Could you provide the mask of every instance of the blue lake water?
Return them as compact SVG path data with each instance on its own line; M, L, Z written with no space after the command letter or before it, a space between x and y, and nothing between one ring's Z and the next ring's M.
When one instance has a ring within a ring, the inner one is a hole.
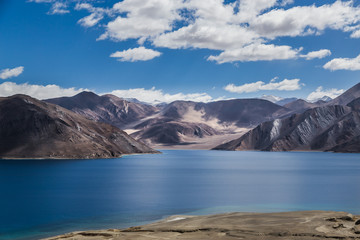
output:
M0 160L0 239L36 239L76 230L112 228L122 228L142 224L176 214L204 214L236 211L259 212L291 211L296 210L327 210L346 211L360 215L360 154L348 154L293 152L284 153L266 152L241 152L182 150L166 150L163 154L127 156L117 159L79 160Z

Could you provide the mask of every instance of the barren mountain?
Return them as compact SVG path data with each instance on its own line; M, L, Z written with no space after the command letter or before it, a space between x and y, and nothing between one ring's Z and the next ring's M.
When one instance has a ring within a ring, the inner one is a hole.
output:
M5 158L101 158L118 157L123 154L140 153L155 153L156 151L137 141L119 129L106 123L98 123L90 120L80 115L59 106L49 103L43 102L25 95L17 95L7 98L0 98L0 157Z
M108 123L117 127L122 128L126 125L152 115L158 111L156 107L138 102L134 101L133 102L122 99L110 94L102 96L99 96L91 92L83 92L71 97L64 97L45 100L46 101L58 105L87 117L88 118L97 121Z
M240 99L214 102L210 103L200 103L188 101L177 101L157 107L138 102L130 102L111 95L99 96L90 92L83 92L73 97L66 97L46 100L46 101L59 105L96 121L108 123L126 130L130 134L137 139L150 144L163 144L167 145L176 144L186 144L190 142L196 142L201 139L218 135L239 133L243 132L243 128L247 128L255 126L263 121L273 119L273 113L280 111L287 112L287 109L265 100L255 99Z
M204 139L208 139L208 145L212 147L224 142L224 137L228 136L227 141L237 138L242 135L244 131L249 130L264 122L276 119L277 122L290 118L295 114L299 116L308 110L324 106L331 106L335 103L341 105L345 105L356 99L360 94L360 84L357 84L337 98L329 102L321 101L311 103L301 99L297 99L282 106L278 105L266 100L258 99L241 99L227 100L207 103L203 103L187 101L176 101L169 104L163 104L157 107L138 102L129 102L111 95L99 96L93 93L85 92L79 94L73 97L67 98L51 99L46 101L58 104L89 118L101 122L105 122L124 129L128 133L135 138L143 142L154 146L159 144L166 145L179 145L183 146L195 143L204 142ZM344 110L350 108L344 106ZM317 148L325 149L325 146ZM289 131L289 126L285 128ZM224 136L220 138L215 136ZM289 147L290 150L295 147Z
M287 109L265 100L255 99L237 99L235 100L230 100L206 103L200 103L188 101L176 101L171 103L166 106L157 114L142 121L132 126L132 136L149 144L157 144L159 143L167 145L176 144L184 144L195 143L204 138L210 138L216 135L229 135L229 139L234 138L233 135L244 131L244 128L250 128L263 121L273 119L273 114L278 111L288 111ZM214 142L212 146L216 146L217 142ZM223 139L216 138L217 141Z
M274 103L278 104L277 105L283 106L289 103L297 100L297 98L286 98L284 99L283 99Z
M360 83L357 84L336 98L328 102L327 105L346 105L357 98L359 98L360 96Z
M344 152L360 152L360 83L359 83L330 102L326 102L320 101L312 104L302 100L297 100L284 106L298 113L285 117L266 122L259 125L239 138L220 145L214 148L217 150L253 150L276 151L307 150ZM303 114L302 110L308 108Z
M238 139L229 142L218 146L213 149L220 150L253 150L276 151L308 150L325 151L358 152L360 150L353 147L360 135L360 112L351 110L352 107L336 105L334 106L327 106L310 109L301 114L295 114L290 117L283 119L277 119L272 121L264 122Z
M321 102L311 103L306 101L302 99L298 99L296 100L291 102L284 105L284 107L285 107L292 110L292 111L296 112L300 111L304 111L308 109L318 107L326 103L327 102Z

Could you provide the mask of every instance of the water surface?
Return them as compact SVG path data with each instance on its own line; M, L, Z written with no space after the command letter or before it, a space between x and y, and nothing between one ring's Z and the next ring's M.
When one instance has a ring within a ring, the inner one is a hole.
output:
M108 228L122 228L142 224L176 214L204 214L236 211L265 212L303 210L328 210L347 211L360 215L360 154L315 153L301 152L278 153L272 152L239 152L184 150L168 150L156 155L134 155L116 159L80 160L0 160L0 239L36 239L76 230L82 230Z

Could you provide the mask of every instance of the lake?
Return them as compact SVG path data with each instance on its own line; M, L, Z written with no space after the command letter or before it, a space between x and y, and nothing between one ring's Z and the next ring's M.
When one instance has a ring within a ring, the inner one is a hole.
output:
M120 228L143 224L176 214L205 214L237 211L256 212L267 212L305 210L327 210L346 211L360 215L360 154L353 154L294 152L241 152L186 150L165 150L163 154L126 156L116 159L78 160L0 160L0 239L36 239L76 230Z

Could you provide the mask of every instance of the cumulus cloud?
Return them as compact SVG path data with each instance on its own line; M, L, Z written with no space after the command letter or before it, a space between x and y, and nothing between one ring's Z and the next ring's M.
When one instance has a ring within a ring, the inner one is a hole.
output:
M331 51L327 49L320 49L322 50L314 51L310 52L305 55L302 55L300 56L306 59L309 60L316 58L319 58L320 59L331 55Z
M294 0L283 0L280 2L280 6L284 6L289 5L294 3Z
M78 24L79 24L84 27L92 27L96 25L103 19L105 15L112 16L113 12L112 9L97 7L95 7L89 3L83 2L82 3L78 3L76 4L74 9L79 11L82 10L86 10L91 13L91 14L78 20Z
M48 13L52 15L57 14L61 15L64 14L71 12L66 8L68 7L66 3L62 2L54 2L52 5L52 6L49 12Z
M218 63L232 62L239 61L243 62L244 61L275 60L293 59L296 58L299 51L298 49L293 49L289 46L276 46L272 44L267 45L263 44L253 44L247 46L243 48L231 50L227 50L223 52L217 56L212 56L208 57L208 61L215 61Z
M120 61L124 62L127 61L131 62L140 61L145 61L150 60L154 58L158 57L162 54L160 52L150 49L146 49L146 48L141 46L141 47L130 49L122 51L118 51L114 53L111 54L110 57L117 58L119 62Z
M282 81L276 82L278 78L274 78L268 83L266 83L262 81L255 82L253 83L249 83L237 86L233 84L229 84L223 88L226 89L224 90L234 93L247 93L260 91L265 90L269 90L288 91L299 90L303 84L300 83L300 79L290 79L292 80L285 79Z
M259 16L254 18L251 25L256 32L265 37L272 39L282 36L289 36L293 37L298 36L320 34L326 29L344 30L344 28L358 22L360 17L359 15L360 9L353 6L354 2L352 1L340 1L338 0L331 4L326 4L319 6L314 5L308 6L298 6L287 9L274 9Z
M360 29L355 31L349 36L352 38L360 38Z
M360 70L360 55L356 56L358 57L352 58L337 58L333 59L325 64L323 67L325 69L332 70L330 71L341 70L351 70L353 71Z
M85 27L91 27L95 25L101 20L104 18L103 15L100 14L100 15L96 13L93 13L89 15L83 18L82 18L78 21L78 25L79 24Z
M178 11L180 6L182 6L183 2L182 0L149 0L145 1L141 0L125 0L115 4L112 9L120 15L126 13L126 17L122 16L117 17L106 25L106 33L101 36L100 39L110 38L119 41L130 39L135 39L145 37L145 38L157 35L166 31L172 30L172 23L176 20L182 19L181 18Z
M88 89L84 89L80 88L81 89L71 88L63 88L59 86L55 85L45 85L47 86L39 85L34 85L26 83L19 84L12 82L5 82L0 84L0 96L5 97L17 94L23 94L31 96L38 99L44 99L60 97L67 96L72 96L83 91L88 91Z
M9 68L1 70L0 71L0 79L6 79L19 76L24 71L24 67L22 66L20 66L15 68L9 69Z
M164 91L153 87L150 89L138 88L123 90L115 90L109 93L122 98L136 98L137 100L153 104L162 103L169 103L178 100L183 100L199 102L209 102L215 100L211 96L206 93L192 93L188 94L180 93L171 94L162 92Z
M153 87L149 89L142 88L124 89L115 90L109 93L122 98L135 98L142 102L146 102L152 104L164 103L169 103L178 100L183 100L201 102L208 102L212 101L221 100L225 98L220 98L214 99L206 93L192 93L186 94L181 92L173 94L165 93L163 90ZM27 83L19 84L12 82L5 82L0 84L0 97L4 97L11 96L17 94L23 94L31 96L38 99L45 99L68 96L73 96L83 91L90 91L92 90L81 88L64 88L54 84L48 85L36 85ZM105 94L104 92L99 95Z
M319 86L315 91L310 93L307 98L307 100L311 102L315 102L323 98L324 97L329 97L333 99L337 97L343 93L344 93L345 90L341 89L337 89L333 88L334 89L328 89L324 90L322 86Z
M246 28L239 25L231 25L219 23L212 23L201 19L190 25L183 27L176 31L166 33L158 36L152 40L154 45L158 47L164 47L172 49L191 48L197 48L219 50L231 50L241 48L247 44L254 42L259 36L253 32L247 30Z
M76 1L65 1L76 5L75 10L87 10L90 14L77 22L86 28L97 25L100 21L104 21L104 32L97 40L110 39L114 41L124 41L135 38L141 46L145 41L156 47L175 49L199 48L216 50L220 51L219 56L211 56L207 59L219 63L243 61L294 59L301 57L308 59L321 58L329 55L330 51L324 49L306 54L301 53L302 49L280 44L275 45L273 40L278 40L282 37L299 37L307 35L317 36L329 29L347 32L353 38L360 37L360 5L355 5L355 1L347 0L343 1L339 0L326 4L319 3L308 5L296 6L293 0L245 0L229 2L222 0L146 0L127 0L119 1L110 8L95 7L85 0L80 2ZM111 18L104 18L105 14ZM48 1L46 0L33 0L37 1Z
M29 0L29 2L43 3L47 3L54 2L54 0Z

